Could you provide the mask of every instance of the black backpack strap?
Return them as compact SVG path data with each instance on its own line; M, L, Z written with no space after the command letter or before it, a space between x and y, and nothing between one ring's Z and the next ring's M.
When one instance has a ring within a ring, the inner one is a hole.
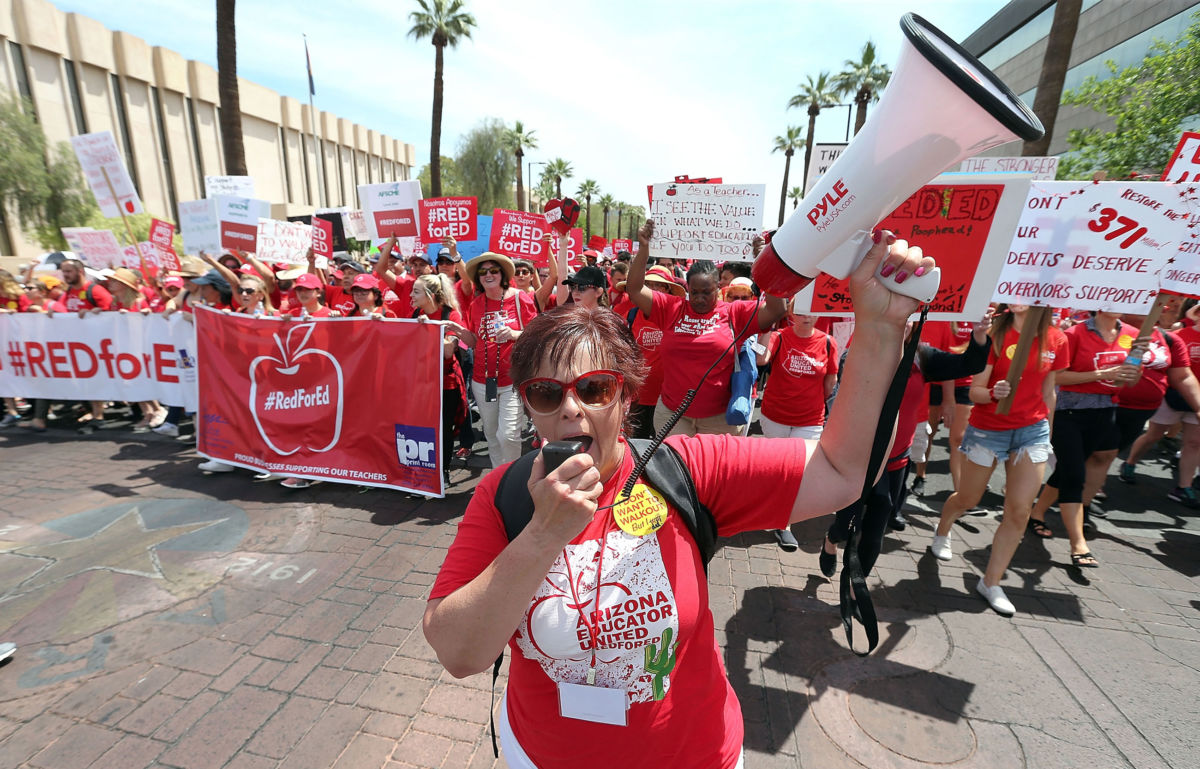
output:
M664 498L682 517L697 545L706 573L708 564L715 552L717 535L716 521L711 511L700 502L691 476L678 453L667 444L662 444L649 459L643 475L651 487L663 494ZM640 456L652 442L642 439L630 439L629 443Z
M627 315L627 324L632 331L632 329L634 324L637 316L640 310L637 306L634 306Z

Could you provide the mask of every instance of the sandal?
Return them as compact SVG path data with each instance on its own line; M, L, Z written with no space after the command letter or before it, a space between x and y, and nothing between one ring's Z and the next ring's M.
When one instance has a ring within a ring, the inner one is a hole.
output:
M1072 565L1081 568L1097 568L1099 564L1098 560L1088 551L1083 553L1072 553L1071 556Z
M1035 536L1045 539L1049 539L1054 537L1053 531L1041 520L1030 518L1027 524L1027 529L1031 531Z

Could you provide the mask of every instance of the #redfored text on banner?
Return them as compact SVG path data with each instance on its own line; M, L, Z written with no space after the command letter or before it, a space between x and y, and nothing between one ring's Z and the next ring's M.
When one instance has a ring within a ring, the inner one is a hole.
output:
M1180 244L1189 240L1189 203L1179 195L1180 186L1158 182L1033 182L994 295L993 301L1142 314L1148 310L1159 288L1159 273L1176 254Z
M196 313L199 366L198 452L208 457L246 468L320 480L395 488L433 496L443 495L441 447L442 326L407 320L327 319L298 322L226 314L200 308ZM388 366L379 365L382 350L387 350Z
M467 242L476 240L478 236L477 223L477 197L441 197L421 200L419 204L421 227L421 237L425 243L436 243L447 237L453 237L456 241Z
M545 266L547 262L543 238L546 233L551 231L543 214L501 209L494 209L489 250L510 257L531 260L536 266Z
M922 249L924 254L936 258L942 274L938 293L930 304L930 320L976 320L981 317L989 302L1025 201L1030 182L1028 178L1011 175L973 175L969 178L957 174L940 176L913 194L876 226ZM797 306L801 313L819 315L853 315L848 279L838 279L822 273L798 297Z
M68 400L158 401L194 410L197 405L194 328L179 312L169 317L154 314L103 312L79 317L72 313L29 313L0 315L0 396Z

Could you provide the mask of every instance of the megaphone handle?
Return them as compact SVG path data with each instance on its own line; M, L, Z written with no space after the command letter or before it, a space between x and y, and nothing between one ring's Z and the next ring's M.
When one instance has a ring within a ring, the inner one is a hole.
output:
M940 268L936 268L920 276L909 275L903 283L896 283L896 272L885 278L876 271L876 277L884 283L892 291L915 299L923 303L930 303L937 294L940 283ZM880 269L885 265L881 264Z

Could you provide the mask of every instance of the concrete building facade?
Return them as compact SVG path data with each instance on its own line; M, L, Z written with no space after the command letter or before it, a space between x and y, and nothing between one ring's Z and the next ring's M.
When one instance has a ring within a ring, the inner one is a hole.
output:
M0 0L0 90L29 100L51 146L81 133L112 131L148 212L175 221L178 202L204 197L204 176L225 174L219 119L218 77L214 68L121 31L111 31L98 21L76 13L64 13L46 0ZM313 115L308 104L239 78L240 102L248 174L255 179L257 197L271 201L273 217L310 213L321 205L357 207L357 185L415 178L415 147L322 110ZM28 257L41 252L7 212L0 212L0 253ZM324 179L324 197L318 181Z
M1119 69L1139 64L1149 51L1153 40L1174 41L1190 26L1199 3L1195 0L1083 0L1080 19L1064 84L1064 91L1078 87L1089 76L1103 78L1108 75L1106 61L1113 60ZM1012 0L963 42L963 47L976 56L1032 107L1055 8L1055 0ZM1069 130L1095 128L1108 131L1114 127L1110 119L1088 108L1062 106L1059 110L1053 129L1050 154L1060 155L1068 151L1067 138ZM1015 141L982 154L993 156L1020 155L1020 143Z

